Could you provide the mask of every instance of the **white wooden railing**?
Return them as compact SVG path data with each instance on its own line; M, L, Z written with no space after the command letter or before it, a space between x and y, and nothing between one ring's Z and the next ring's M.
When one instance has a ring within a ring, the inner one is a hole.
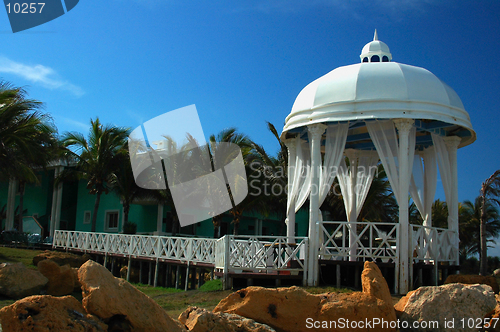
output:
M216 246L217 257L215 267L221 269L225 267L231 270L261 271L264 270L270 271L283 270L304 270L306 265L303 260L307 255L307 249L308 239L304 237L296 238L296 243L291 244L287 242L287 237L265 236L239 236L228 235L218 240Z
M415 262L451 262L456 262L459 254L457 245L458 241L457 231L439 228L416 225L411 225L410 242L411 246L410 248Z
M56 230L54 235L53 244L54 248L74 249L87 252L96 252L106 254L113 254L136 257L159 258L157 259L175 260L183 262L191 262L213 264L215 263L215 239L159 236L135 235L100 233Z
M73 249L88 252L92 252L130 256L134 258L141 257L210 264L219 269L225 274L233 272L254 272L287 271L294 272L307 271L307 259L308 242L307 238L296 238L296 243L289 244L286 237L267 236L255 237L227 235L219 239L157 236L115 234L56 230L54 235L53 248Z
M337 221L325 221L319 222L320 242L319 251L320 259L347 260L370 260L374 261L399 263L399 250L397 243L399 228L399 224L391 223L369 222L358 222L354 223ZM351 229L357 234L353 237L354 242L350 243L349 236Z

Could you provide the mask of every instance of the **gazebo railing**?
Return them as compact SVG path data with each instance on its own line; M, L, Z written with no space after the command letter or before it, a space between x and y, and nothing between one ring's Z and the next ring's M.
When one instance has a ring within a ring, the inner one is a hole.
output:
M456 262L459 254L457 244L458 240L458 236L456 231L446 229L416 225L411 225L410 242L411 246L410 248L413 255L413 261L420 262Z
M231 271L245 271L249 272L276 271L282 270L293 271L305 271L307 268L307 259L308 239L304 237L296 237L296 243L288 243L287 237L282 236L278 237L274 236L241 236L227 235L217 240L215 251L216 251L216 257L215 268Z
M397 245L399 228L399 224L392 223L370 222L356 222L354 223L342 221L323 221L319 223L320 243L319 250L320 259L329 260L367 260L398 263L399 255L399 250ZM349 236L351 230L356 232L353 243L350 243Z

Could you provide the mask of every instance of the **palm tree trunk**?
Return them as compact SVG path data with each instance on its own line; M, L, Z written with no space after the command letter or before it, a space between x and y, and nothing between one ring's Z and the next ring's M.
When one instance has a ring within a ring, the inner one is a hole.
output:
M19 191L20 195L19 202L19 209L18 226L18 230L21 234L23 231L23 211L24 193L24 189L25 185L24 181L19 181Z
M100 202L101 195L101 191L97 191L96 196L94 207L94 211L93 212L91 230L92 232L96 232L96 226L97 214Z
M487 245L486 222L486 198L483 196L481 200L482 201L481 208L480 232L480 275L485 276L487 275Z
M124 202L123 205L124 218L123 223L124 224L128 223L129 212L130 208L130 203L126 202Z

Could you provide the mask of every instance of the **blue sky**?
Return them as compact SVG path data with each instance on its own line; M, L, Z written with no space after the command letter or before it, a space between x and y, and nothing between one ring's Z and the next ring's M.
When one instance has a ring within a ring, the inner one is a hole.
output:
M0 50L0 77L17 85L26 87L31 97L43 101L61 133L68 131L87 132L90 119L99 116L102 122L134 128L149 119L169 111L192 104L196 104L206 137L228 127L235 127L262 145L271 153L277 152L277 144L264 123L269 121L281 129L297 95L305 85L337 67L357 63L362 47L373 38L374 28L378 30L379 38L390 46L394 61L426 68L456 90L470 115L478 140L471 145L459 150L459 200L473 200L479 193L480 184L500 166L498 148L500 141L497 120L500 109L500 19L500 1L414 0L374 0L370 1L312 0L195 1L191 0L82 0L73 10L53 21L26 31L13 34L5 11L0 11L0 34L3 46ZM439 183L436 198L445 198Z

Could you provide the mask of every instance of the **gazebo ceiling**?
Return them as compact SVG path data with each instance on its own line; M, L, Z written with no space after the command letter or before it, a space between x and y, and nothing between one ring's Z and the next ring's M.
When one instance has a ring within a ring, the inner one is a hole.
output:
M287 117L281 138L307 133L307 125L318 123L328 124L349 121L350 127L346 148L364 149L375 149L365 127L365 121L406 118L414 119L417 130L417 150L432 145L431 132L446 136L454 135L463 138L460 147L468 145L475 141L476 135L472 127L469 116L455 91L429 71L423 68L392 62L392 56L386 44L378 40L377 34L373 40L364 47L361 56L362 63L337 68L307 85L298 95L290 113Z

